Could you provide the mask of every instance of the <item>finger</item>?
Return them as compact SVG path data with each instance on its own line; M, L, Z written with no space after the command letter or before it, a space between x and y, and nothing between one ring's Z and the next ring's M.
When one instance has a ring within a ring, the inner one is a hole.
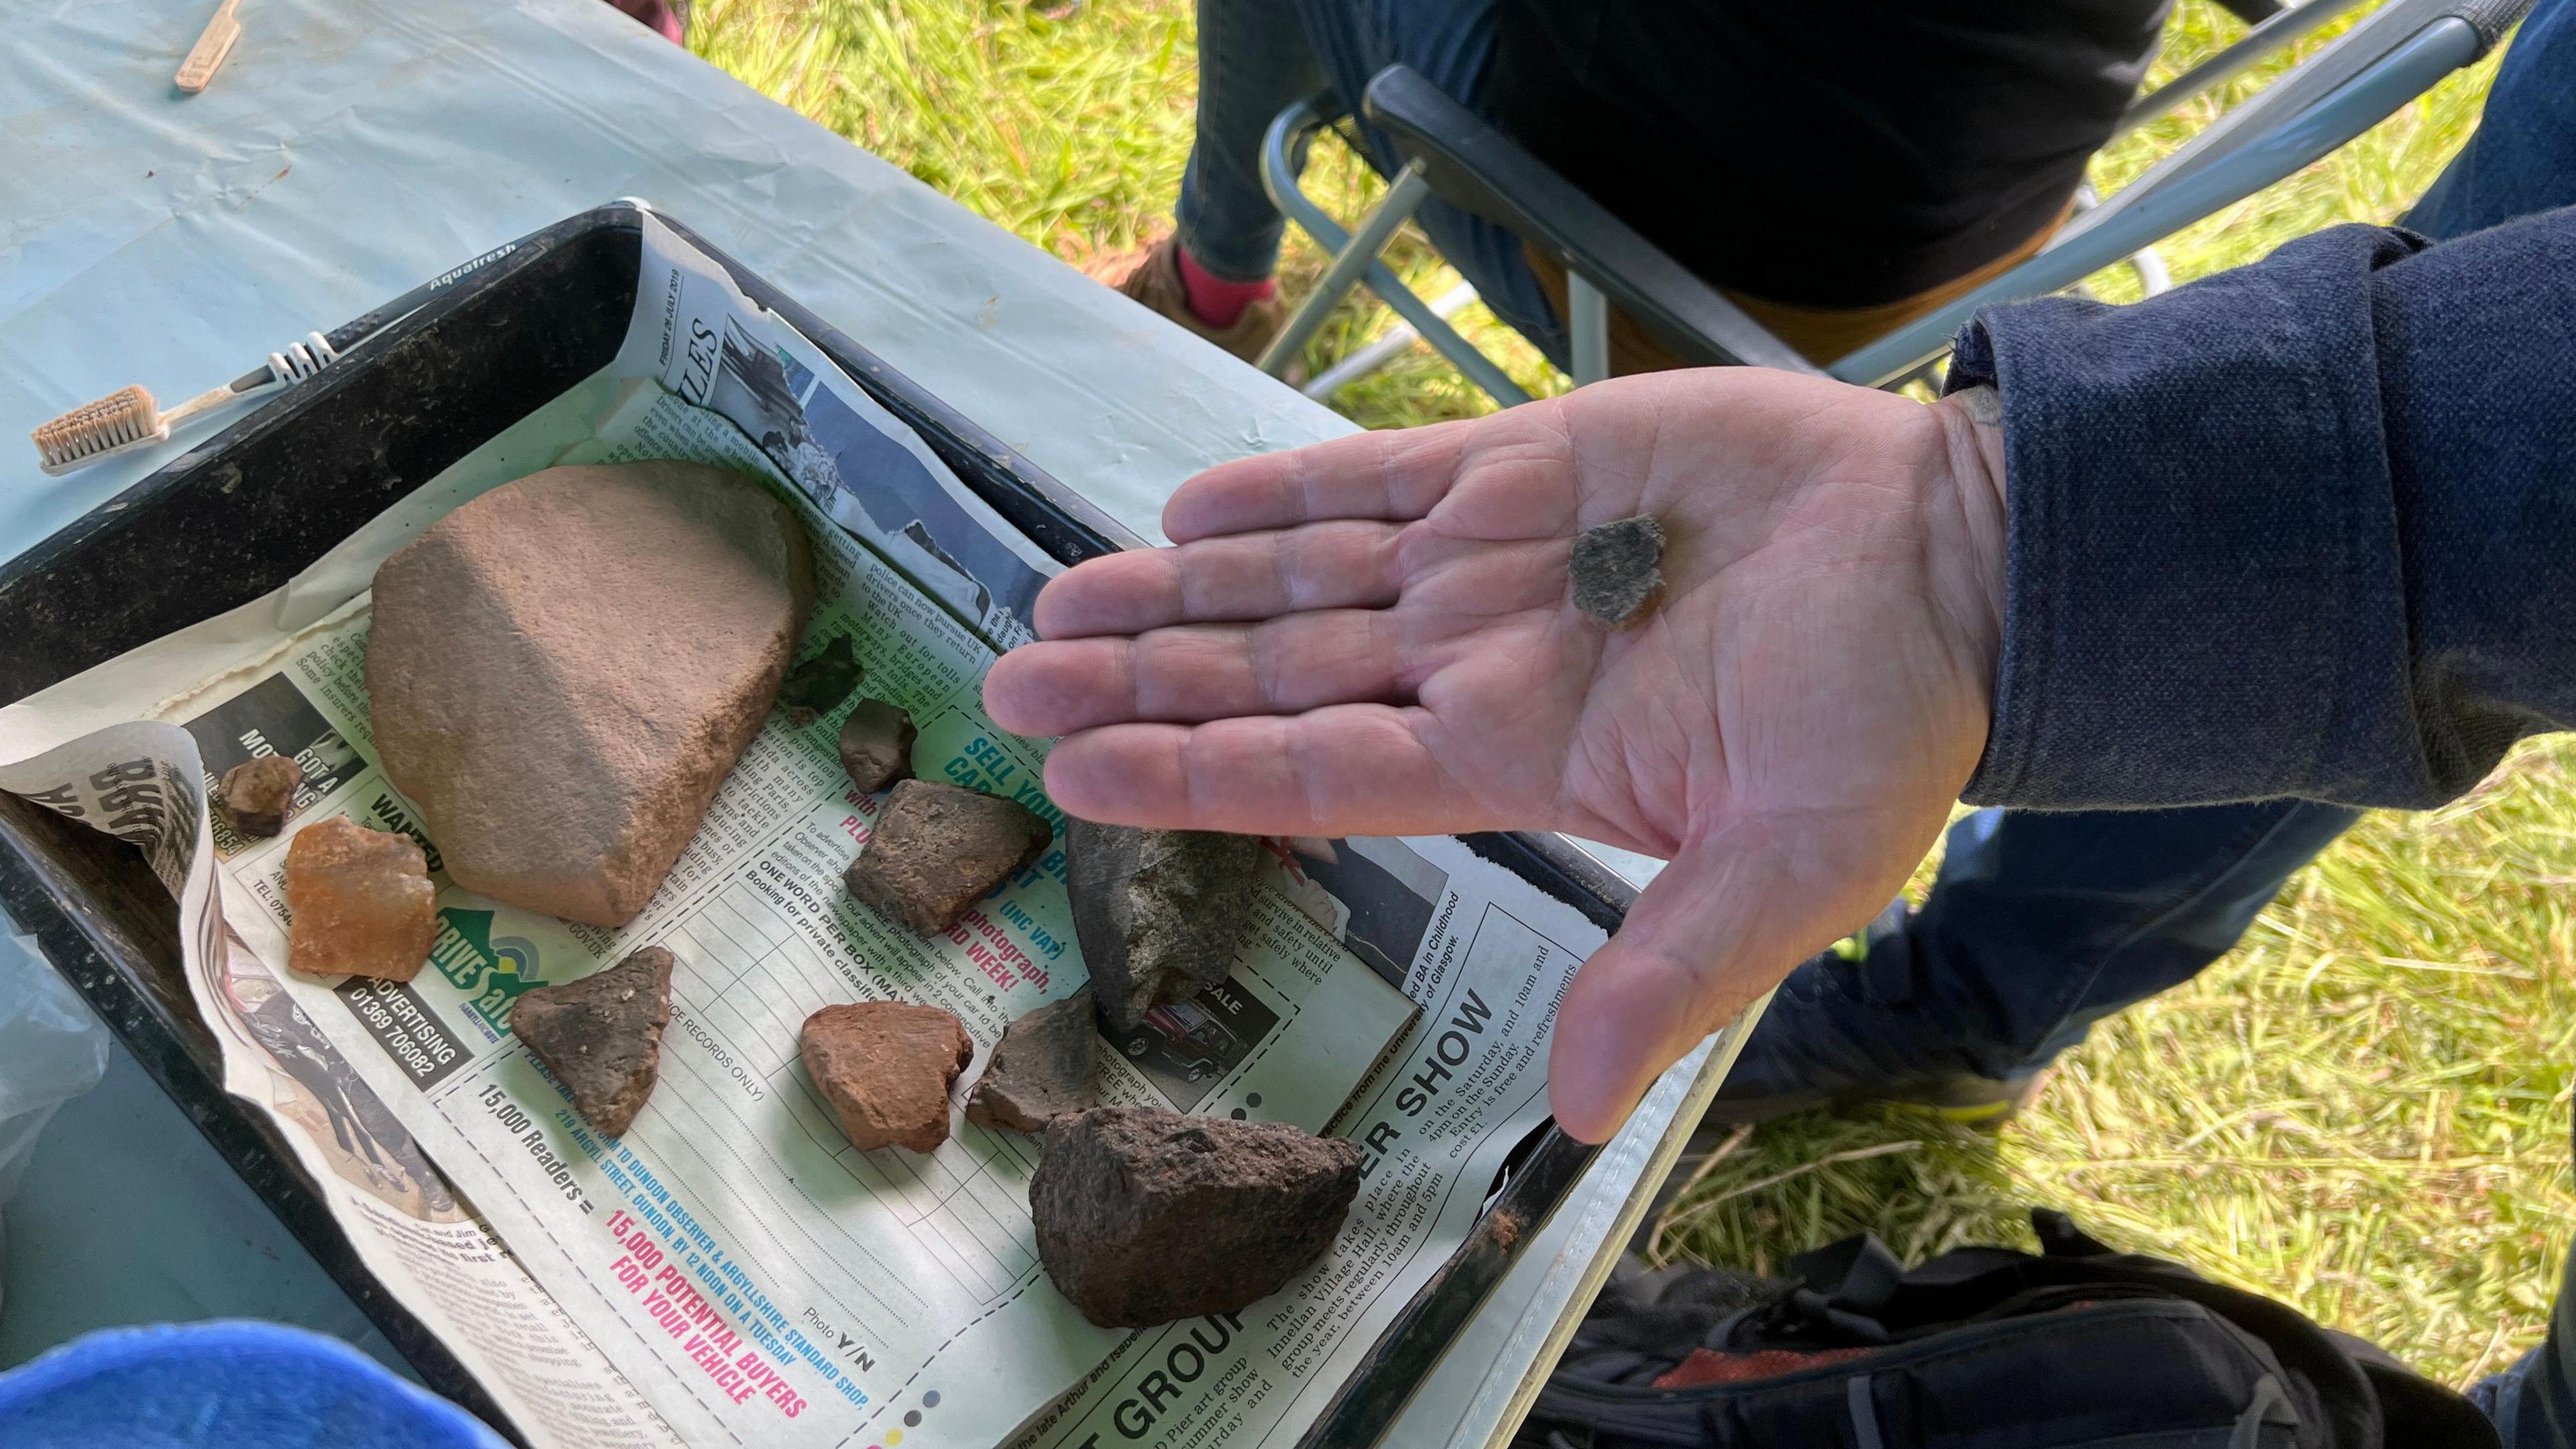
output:
M1030 735L1058 735L1130 721L1193 723L1249 715L1300 713L1323 705L1369 701L1406 702L1415 683L1391 614L1384 611L1338 610L1291 615L1256 625L1187 625L1151 631L1140 636L1045 641L1013 650L986 678L986 710L1007 729Z
M1333 519L1412 520L1427 515L1456 477L1466 438L1481 420L1468 420L1419 428L1368 433L1218 466L1185 482L1167 503L1162 519L1165 535L1177 543L1228 534L1283 528Z
M1549 1069L1551 1101L1558 1124L1581 1141L1603 1142L1617 1130L1658 1075L1787 974L1798 962L1835 939L1848 924L1823 901L1780 865L1784 851L1752 829L1716 833L1684 849L1640 895L1619 932L1580 968L1565 997L1553 1033Z
M1134 634L1179 623L1260 620L1291 612L1336 608L1380 608L1394 603L1401 589L1398 549L1402 525L1360 520L1339 520L1278 531L1204 539L1173 548L1121 552L1090 561L1050 581L1037 599L1035 625L1041 637L1052 639L1104 634Z
M1047 760L1046 785L1051 800L1072 814L1106 823L1256 834L1323 836L1445 833L1500 828L1502 820L1446 771L1422 736L1430 721L1423 711L1379 705L1344 705L1286 718L1229 719L1196 726L1126 724L1077 734L1061 742Z

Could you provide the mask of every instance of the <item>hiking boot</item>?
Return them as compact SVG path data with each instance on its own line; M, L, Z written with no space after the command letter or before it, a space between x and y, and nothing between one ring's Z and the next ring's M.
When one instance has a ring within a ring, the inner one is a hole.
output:
M1858 934L1802 964L1784 981L1721 1088L1704 1121L1722 1125L1760 1123L1819 1106L1873 1103L1923 1108L1942 1118L1984 1130L1997 1130L2035 1095L2046 1074L2037 1070L1999 1079L1981 1076L1936 1040L1926 1042L1928 1024L1909 1009L1908 910L1901 899Z
M1178 265L1178 243L1173 237L1151 244L1141 261L1115 286L1121 293L1245 361L1253 362L1284 326L1285 312L1276 295L1251 300L1230 327L1212 327L1191 311Z

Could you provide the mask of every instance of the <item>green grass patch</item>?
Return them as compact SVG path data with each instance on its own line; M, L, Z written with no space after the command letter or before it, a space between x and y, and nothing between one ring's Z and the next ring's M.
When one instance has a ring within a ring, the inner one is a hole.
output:
M2539 1335L2576 1214L2569 1181L2570 1058L2576 1049L2576 744L2528 746L2486 788L2439 813L2374 816L2299 876L2238 951L2194 983L2100 1026L2021 1119L1993 1139L1894 1110L1808 1117L1749 1133L1674 1205L1666 1252L1776 1271L1796 1251L1866 1228L1912 1259L1971 1241L2022 1241L2026 1204L2061 1205L2114 1244L2178 1257L2221 1279L2283 1297L2456 1383L2505 1364ZM1062 19L1009 0L698 0L693 47L757 88L893 162L1064 261L1095 272L1165 229L1190 139L1195 83L1192 6L1184 0L1095 0ZM2168 240L2160 250L2178 281L2256 259L2287 240L2338 222L2396 220L2473 128L2494 60L2443 84L2331 159ZM1483 397L1419 345L1394 366L1341 394L1335 406L1366 427L1406 425L1487 412ZM2115 191L2288 60L2117 143L2095 162L2097 185ZM1331 141L1317 146L1307 185L1340 216L1354 217L1381 189L1364 164ZM2156 72L2168 77L2239 33L2207 0L2186 0ZM1458 322L1534 392L1560 392L1565 381L1479 307ZM1362 297L1344 304L1307 355L1318 370L1386 327L1386 309ZM1410 230L1388 259L1426 297L1456 280ZM1292 297L1319 272L1324 258L1293 231L1283 269ZM2134 297L2135 278L2116 268L2088 284L2108 300Z

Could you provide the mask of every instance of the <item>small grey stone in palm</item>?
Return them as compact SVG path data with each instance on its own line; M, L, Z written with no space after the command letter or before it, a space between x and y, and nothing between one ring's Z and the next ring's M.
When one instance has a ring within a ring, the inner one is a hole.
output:
M1632 623L1652 607L1664 586L1660 567L1665 541L1664 531L1651 515L1639 515L1589 528L1574 540L1570 565L1572 603L1580 611L1615 627Z

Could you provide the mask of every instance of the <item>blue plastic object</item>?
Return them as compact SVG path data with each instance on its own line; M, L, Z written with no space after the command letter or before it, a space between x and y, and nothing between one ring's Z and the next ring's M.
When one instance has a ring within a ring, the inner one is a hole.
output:
M279 1325L245 1321L116 1329L90 1334L0 1377L0 1443L15 1449L504 1449L503 1440L464 1411L400 1379L364 1355L334 1339Z

